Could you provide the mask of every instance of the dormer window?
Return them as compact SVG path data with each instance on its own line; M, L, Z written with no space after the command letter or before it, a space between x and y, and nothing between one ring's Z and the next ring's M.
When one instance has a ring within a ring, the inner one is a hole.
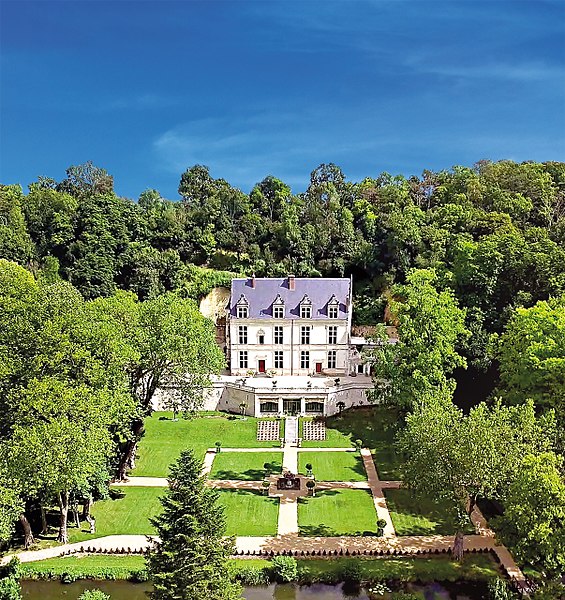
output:
M335 296L334 297L333 295L328 304L328 318L333 319L337 319L339 314L339 302Z
M278 294L273 304L273 318L278 319L284 319L285 315L285 309L284 302L280 296Z
M305 319L310 319L312 316L312 305L311 301L307 295L305 295L300 303L300 318Z
M236 310L237 318L245 319L249 317L249 305L247 299L242 294L236 305Z

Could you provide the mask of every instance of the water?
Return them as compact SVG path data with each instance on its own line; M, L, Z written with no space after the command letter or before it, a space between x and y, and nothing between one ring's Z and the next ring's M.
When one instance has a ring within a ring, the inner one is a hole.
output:
M76 600L84 590L98 588L110 595L112 600L147 600L146 592L151 588L150 584L136 584L125 581L92 581L84 580L75 582L71 584L62 584L58 581L22 581L22 595L25 600ZM291 584L250 587L244 589L244 599L249 600L344 600L352 599L361 600L370 600L364 591L344 589L343 585L333 586L316 584L311 586L296 586ZM411 591L420 592L425 600L481 600L485 598L485 585L465 582L460 582L453 584L447 584L449 589L437 583L422 586L416 585L412 586Z

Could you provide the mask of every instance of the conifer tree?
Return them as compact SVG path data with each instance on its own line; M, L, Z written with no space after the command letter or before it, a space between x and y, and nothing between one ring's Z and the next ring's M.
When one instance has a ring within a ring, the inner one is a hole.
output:
M150 551L147 558L148 569L154 588L151 597L155 600L233 600L242 598L240 585L231 582L228 570L227 561L235 549L233 538L225 538L225 520L222 507L218 505L218 492L206 486L202 470L202 462L196 458L191 450L186 450L170 468L169 487L161 501L164 511L152 520L160 539Z

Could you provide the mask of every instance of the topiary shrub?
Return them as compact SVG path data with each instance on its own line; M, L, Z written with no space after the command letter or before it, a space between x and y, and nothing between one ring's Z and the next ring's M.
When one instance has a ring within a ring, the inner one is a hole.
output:
M289 583L297 580L298 576L298 566L295 558L288 556L277 556L271 560L271 570L274 580L281 583Z

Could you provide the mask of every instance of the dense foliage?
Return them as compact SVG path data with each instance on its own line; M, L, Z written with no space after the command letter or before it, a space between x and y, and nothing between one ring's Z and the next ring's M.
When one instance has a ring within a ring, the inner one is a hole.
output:
M121 292L109 297L87 300L68 282L35 277L27 270L13 262L0 258L0 541L9 540L14 532L16 521L20 522L26 547L34 542L30 515L41 513L43 534L47 532L46 510L56 505L59 515L58 541L68 541L67 524L69 512L78 520L78 503L89 506L93 496L107 494L107 484L114 472L123 475L134 455L142 416L151 410L153 396L158 388L170 390L172 401L180 396L176 408L180 411L193 411L203 400L203 388L209 385L209 374L220 371L224 363L223 355L215 344L213 325L200 314L193 300L179 298L169 293L141 302L131 293Z

